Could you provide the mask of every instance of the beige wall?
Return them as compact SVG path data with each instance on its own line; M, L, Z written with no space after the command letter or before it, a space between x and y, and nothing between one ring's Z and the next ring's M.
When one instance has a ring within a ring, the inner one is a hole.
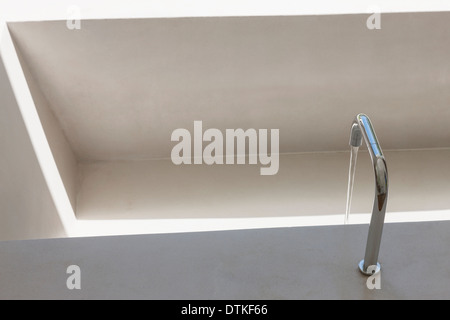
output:
M382 14L382 30L368 30L366 25L367 15L296 16L286 17L244 17L153 19L83 20L81 30L68 30L65 21L23 22L9 24L12 36L37 83L46 97L77 157L83 160L151 159L171 156L170 134L177 128L192 129L194 120L203 120L204 128L264 128L280 130L280 152L347 151L349 126L354 116L361 112L368 113L375 125L383 149L403 149L449 147L450 135L448 124L450 117L450 70L448 66L450 30L448 24L450 12L425 13Z
M271 217L344 214L348 154L327 152L348 150L349 123L357 112L366 112L372 119L383 149L448 148L450 135L448 128L450 69L446 69L450 34L446 25L450 13L383 14L383 30L370 31L365 28L365 15L346 16L96 20L84 21L81 31L68 30L63 21L11 23L11 31L22 60L22 67L52 153L64 185L53 185L52 192L67 192L73 208L78 197L77 217L86 220L220 217ZM254 177L249 167L175 167L169 159L152 161L160 157L168 157L172 146L169 134L179 126L192 130L193 120L204 120L204 128L280 128L280 152L285 153L277 176L268 178ZM431 153L422 150L415 153L389 153L388 167L392 169L392 193L387 210L399 212L406 211L449 210L447 181L448 149ZM369 161L360 160L359 170L367 168L355 193L352 210L363 213L370 209L373 201L373 179ZM81 188L77 190L77 158L81 163ZM55 204L61 199L54 195Z
M65 232L38 162L20 112L2 60L0 60L0 95L1 99L0 108L0 148L1 152L0 167L0 240L58 237L65 236Z
M77 160L62 130L59 122L55 116L48 102L29 70L28 66L23 59L20 51L16 50L18 57L20 61L22 70L24 74L37 111L49 145L51 150L66 191L71 203L73 209L76 210L77 176L77 169L78 165Z

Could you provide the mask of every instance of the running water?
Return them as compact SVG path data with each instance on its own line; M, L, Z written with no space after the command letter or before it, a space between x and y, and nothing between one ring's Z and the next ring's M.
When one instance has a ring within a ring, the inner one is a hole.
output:
M357 158L357 156L359 147L357 147L351 146L350 164L349 169L348 185L346 210L344 223L347 224L349 220L349 216L351 205L353 190L354 181Z

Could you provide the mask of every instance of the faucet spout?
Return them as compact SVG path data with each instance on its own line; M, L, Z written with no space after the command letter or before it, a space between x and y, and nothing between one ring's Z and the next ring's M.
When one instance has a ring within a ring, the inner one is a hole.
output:
M359 269L363 274L370 275L379 271L380 267L378 260L387 203L388 193L388 173L385 159L374 130L371 122L368 116L364 114L358 114L355 118L352 124L349 144L354 147L360 147L363 139L366 142L373 165L375 177L375 196L371 218L368 235L364 259L359 264Z

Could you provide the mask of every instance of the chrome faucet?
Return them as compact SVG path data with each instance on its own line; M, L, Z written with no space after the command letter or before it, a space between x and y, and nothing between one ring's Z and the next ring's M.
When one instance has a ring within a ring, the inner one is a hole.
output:
M370 120L366 114L358 114L355 118L352 124L349 144L353 147L357 147L361 146L363 138L366 142L373 165L375 176L375 196L372 214L369 229L364 259L359 264L359 268L362 273L366 275L371 275L378 272L381 267L378 262L378 258L384 223L388 194L388 176L385 158L379 144Z

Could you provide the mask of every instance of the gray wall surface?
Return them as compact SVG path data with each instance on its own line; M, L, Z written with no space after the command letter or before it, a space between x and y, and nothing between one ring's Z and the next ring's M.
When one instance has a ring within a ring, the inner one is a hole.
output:
M381 273L380 281L381 289L369 290L366 285L367 278L358 271L357 264L363 258L368 225L287 228L175 234L14 241L0 242L0 299L450 299L450 275L448 268L450 257L450 222L424 223L386 224L380 253ZM69 265L80 266L80 290L69 290L65 284L69 276L66 272Z

